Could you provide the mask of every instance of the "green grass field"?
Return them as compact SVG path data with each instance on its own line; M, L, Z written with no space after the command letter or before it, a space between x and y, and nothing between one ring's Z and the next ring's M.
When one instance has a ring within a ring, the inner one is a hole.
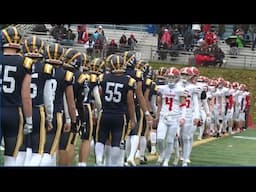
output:
M256 156L255 152L256 146L256 129L249 129L244 132L229 136L222 137L205 143L199 144L201 142L195 141L193 149L191 155L191 162L190 166L256 166ZM154 166L156 162L156 158L149 158L151 159L146 166ZM89 161L88 166L94 166L94 155L92 154ZM0 165L3 166L3 150L0 153ZM172 166L174 156L173 154L170 162L170 166ZM77 155L74 161L74 165L78 164L77 163ZM75 151L78 152L78 144Z

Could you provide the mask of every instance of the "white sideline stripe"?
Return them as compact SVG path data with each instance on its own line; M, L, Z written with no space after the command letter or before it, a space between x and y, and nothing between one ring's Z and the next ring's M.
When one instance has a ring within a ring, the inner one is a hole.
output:
M232 136L235 138L242 139L255 140L256 140L256 137L252 137L242 136Z

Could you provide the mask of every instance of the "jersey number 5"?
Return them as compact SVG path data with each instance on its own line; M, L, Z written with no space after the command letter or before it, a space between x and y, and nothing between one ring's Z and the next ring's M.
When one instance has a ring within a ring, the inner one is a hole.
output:
M15 90L15 78L10 76L10 72L14 72L14 74L17 70L17 67L15 66L10 66L6 65L2 74L2 65L0 65L0 73L2 77L0 80L0 92L2 91L1 88L2 87L4 93L13 93ZM7 82L7 86L6 84ZM3 87L2 85L3 83ZM9 87L8 85L9 83Z

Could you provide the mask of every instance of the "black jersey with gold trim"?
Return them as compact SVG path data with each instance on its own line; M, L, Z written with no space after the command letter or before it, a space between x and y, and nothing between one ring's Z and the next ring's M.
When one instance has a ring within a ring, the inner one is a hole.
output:
M149 78L147 78L143 81L142 86L142 92L144 93L148 87L150 90L151 85L153 81Z
M149 95L149 99L150 101L153 95L157 95L158 86L157 85L154 81L151 83Z
M166 84L166 80L163 78L157 78L155 82L156 82L157 85L165 85Z
M74 98L82 98L83 101L84 99L84 87L90 80L90 75L80 72L82 71L76 70L74 73L74 78L75 78L73 86L74 96Z
M135 82L142 82L143 85L143 80L144 80L143 76L143 72L140 70L139 69L127 68L125 72L125 74L129 75L131 77L137 81ZM138 100L135 94L134 95L134 101L137 106L138 104Z
M84 87L84 88L88 90L85 96L84 103L93 103L94 99L92 92L95 86L97 86L99 83L99 79L101 79L103 74L99 75L99 76L95 74L86 74L88 77L88 81L85 82Z
M52 72L53 68L53 66L49 64L45 64L41 62L38 61L33 64L32 68L31 81L31 86L30 84L31 91L32 105L35 106L43 105L44 104L44 100L43 98L45 81L48 79L51 79Z
M138 82L139 81L143 81L144 80L143 76L143 72L141 70L137 69L127 68L125 72L125 74L129 75L130 76Z
M0 82L1 106L21 106L22 104L21 93L22 83L24 78L26 74L31 74L31 70L33 63L32 59L26 58L22 57L24 56L18 55L2 55L2 60L0 64Z
M102 106L103 112L120 113L125 113L127 109L127 94L129 90L133 90L136 89L136 80L125 74L121 75L117 75L110 73L106 74L105 73L101 82L100 80L100 85L102 88L102 96L101 94L102 100Z
M65 90L67 86L73 85L73 79L74 81L73 73L62 68L63 67L59 67L57 68L53 68L53 72L52 85L54 91L55 89L54 104L54 113L63 111L64 106L63 103L63 95Z

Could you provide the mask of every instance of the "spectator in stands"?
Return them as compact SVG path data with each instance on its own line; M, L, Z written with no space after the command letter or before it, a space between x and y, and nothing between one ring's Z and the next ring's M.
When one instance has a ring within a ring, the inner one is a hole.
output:
M188 29L184 34L184 40L183 38L184 44L184 49L187 51L192 51L194 46L193 43L193 36L192 31Z
M105 33L102 26L100 25L95 32L96 33L102 34L104 37Z
M158 33L158 40L157 44L158 42L157 47L159 51L161 44L161 39L164 33L165 27L164 26L160 26L160 31Z
M238 47L244 47L244 32L242 28L240 27L236 29L235 34L238 38L237 39Z
M123 34L120 39L119 42L119 46L120 52L122 52L129 51L129 47L127 43L127 38L125 34Z
M138 42L133 33L132 35L131 33L130 37L129 37L127 42L129 47L130 47L130 50L134 50L135 47Z
M46 27L45 24L36 24L34 28L31 30L34 32L45 32L45 33L49 31Z
M223 40L224 37L223 36L225 32L225 24L219 24L218 29L218 33L217 33L220 40Z
M88 39L88 35L87 28L85 24L82 24L77 26L78 39L78 43L79 43L83 44L86 43Z
M104 30L103 30L102 26L99 26L97 30L95 31L93 35L94 39L94 53L99 54L98 57L104 58L102 57L104 57L103 53L104 55L104 50L107 45L107 40L105 36Z
M67 30L64 26L64 24L59 24L61 25L55 25L52 30L51 33L51 34L57 42L62 41L62 40L65 35L66 33L67 35Z
M108 56L117 52L118 48L118 46L114 39L112 39L108 45L107 48L107 56Z
M89 35L88 39L85 44L84 46L86 50L87 55L91 57L92 57L93 50L94 44L94 42L92 34L90 35Z
M119 44L122 45L127 45L127 38L125 34L124 34L120 37Z
M209 30L209 31L206 32L204 36L204 38L205 42L209 45L211 45L217 42L217 40L216 36L213 32Z
M211 24L203 24L202 26L202 30L203 36L209 31L211 30Z
M109 44L109 46L117 48L118 46L115 41L115 39L112 39Z
M169 29L164 29L164 32L161 38L161 42L160 42L163 46L166 50L167 49L171 48L171 36L168 30Z
M59 43L62 45L71 46L75 45L74 44L75 34L73 33L71 27L70 29L70 25L66 33L64 34L63 34L62 38Z

